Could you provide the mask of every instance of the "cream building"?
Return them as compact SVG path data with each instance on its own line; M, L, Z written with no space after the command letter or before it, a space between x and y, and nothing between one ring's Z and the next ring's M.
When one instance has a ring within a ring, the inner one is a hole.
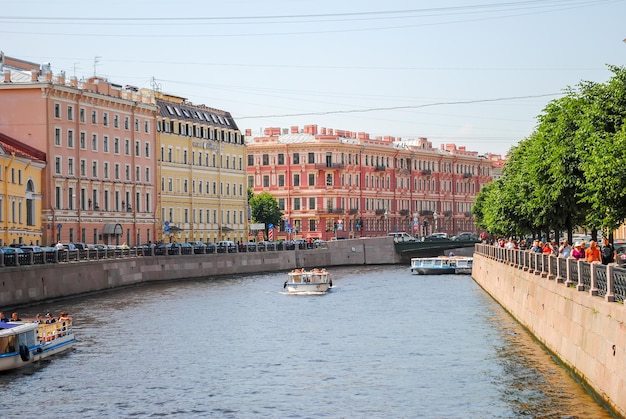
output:
M185 98L155 92L159 109L157 116L157 139L159 151L157 157L157 170L160 181L158 199L160 219L158 237L165 242L216 242L222 240L247 241L247 192L245 187L246 177L246 150L243 137L230 113L201 105L190 104Z

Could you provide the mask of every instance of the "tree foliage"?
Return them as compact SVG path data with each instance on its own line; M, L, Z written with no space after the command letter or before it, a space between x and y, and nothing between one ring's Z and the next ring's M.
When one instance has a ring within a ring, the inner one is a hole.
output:
M538 117L538 125L531 135L512 148L501 178L481 190L477 198L474 213L478 225L491 233L509 235L532 234L542 231L570 231L576 226L612 231L618 227L626 217L626 95L626 69L622 67L608 66L614 75L607 83L581 82L574 88L566 87L564 96L549 102Z
M263 192L256 195L249 194L249 203L251 210L252 221L259 223L265 223L265 235L267 238L267 233L269 224L278 225L283 215L282 211L279 208L278 202L274 196L267 192Z

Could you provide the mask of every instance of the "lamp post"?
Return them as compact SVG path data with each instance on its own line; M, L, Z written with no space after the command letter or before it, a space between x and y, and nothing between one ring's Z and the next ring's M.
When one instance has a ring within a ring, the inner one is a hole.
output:
M435 232L438 232L438 215L436 211L433 214L434 221L435 225Z

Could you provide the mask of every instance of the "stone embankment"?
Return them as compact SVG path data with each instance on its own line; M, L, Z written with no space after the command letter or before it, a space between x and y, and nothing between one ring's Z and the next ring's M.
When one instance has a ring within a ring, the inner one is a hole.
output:
M621 288L622 278L612 273L612 277L603 282L600 273L611 270L601 265L592 267L586 262L579 262L576 274L579 278L572 278L574 269L561 270L557 260L550 259L544 263L537 259L527 258L528 252L513 251L499 254L490 246L478 245L474 254L472 275L475 281L508 311L569 368L594 390L617 414L626 417L626 310L623 301L617 302L611 290L614 285L614 277L618 279ZM600 297L598 290L605 287L606 295Z
M80 261L39 265L32 265L13 267L4 267L0 269L0 307L5 310L38 302L149 282L211 277L229 275L241 275L265 272L277 272L290 270L297 267L327 267L347 265L361 265L394 264L400 261L395 251L392 238L388 237L331 241L325 248L239 253L221 253L215 254L130 257L115 259Z

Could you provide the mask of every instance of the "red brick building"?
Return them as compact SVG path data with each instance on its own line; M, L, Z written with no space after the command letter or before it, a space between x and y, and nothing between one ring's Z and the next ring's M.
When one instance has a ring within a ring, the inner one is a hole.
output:
M308 124L302 130L298 127L265 129L262 136L253 137L250 129L246 132L248 151L248 187L253 189L254 193L269 192L276 198L284 215L278 238L308 237L326 239L334 237L359 237L383 235L396 231L405 231L418 236L438 231L454 234L476 230L471 213L473 202L481 187L492 180L493 160L449 143L435 149L427 139L403 140L392 137L370 138L369 134L322 128Z

